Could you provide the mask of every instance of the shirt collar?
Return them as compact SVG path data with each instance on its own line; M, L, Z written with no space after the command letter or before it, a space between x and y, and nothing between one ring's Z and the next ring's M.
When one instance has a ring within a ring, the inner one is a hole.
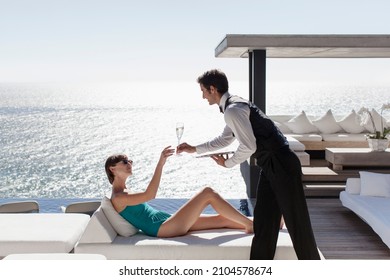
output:
M221 110L221 112L224 112L225 108L225 106L227 99L232 95L228 92L225 92L222 96L219 103L219 106Z

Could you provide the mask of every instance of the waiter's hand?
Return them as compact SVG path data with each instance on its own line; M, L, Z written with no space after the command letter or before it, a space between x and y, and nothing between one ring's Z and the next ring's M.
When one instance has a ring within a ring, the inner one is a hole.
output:
M195 147L188 144L189 143L184 142L177 146L176 153L179 154L183 152L192 153L196 152L196 148Z
M225 167L226 167L225 164L226 159L228 159L228 155L225 155L226 157L227 158L223 157L223 155L214 155L210 157L217 163L217 164L222 166Z

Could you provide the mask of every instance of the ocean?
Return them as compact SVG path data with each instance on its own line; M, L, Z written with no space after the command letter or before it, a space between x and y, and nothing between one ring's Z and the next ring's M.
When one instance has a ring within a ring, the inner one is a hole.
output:
M204 100L196 82L167 83L157 82L151 83L41 84L15 83L0 83L0 138L1 154L0 177L0 201L37 198L44 200L75 200L98 199L111 190L104 169L106 157L116 153L126 153L134 162L133 175L127 182L133 191L142 191L147 186L163 147L177 145L175 122L184 122L184 133L181 140L194 145L208 140L218 135L224 127L223 117L216 106L211 106ZM335 115L347 115L352 109L359 110L362 106L379 110L382 104L390 101L390 87L383 87L348 85L286 84L268 83L267 88L267 115L297 114L303 110L308 114L321 116L330 108ZM238 166L231 169L222 168L208 158L197 158L192 153L179 156L174 155L167 161L158 194L158 198L189 198L207 184L211 186L227 199L246 198L246 188ZM247 98L248 88L246 82L234 82L230 83L230 92ZM238 143L234 143L230 149L234 149Z

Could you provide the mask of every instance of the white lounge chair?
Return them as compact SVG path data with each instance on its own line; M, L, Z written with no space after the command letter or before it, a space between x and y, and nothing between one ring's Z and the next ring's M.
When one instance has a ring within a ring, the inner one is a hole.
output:
M38 213L39 211L39 204L35 201L19 201L17 202L11 202L5 203L0 205L0 213Z
M90 219L89 215L72 213L68 214L58 213L36 213L20 214L11 213L9 214L0 214L0 259L11 254L32 254L71 253L73 249L83 233Z
M77 202L70 204L65 207L62 207L63 212L68 213L82 213L87 214L90 216L98 209L101 203L100 201L86 201L84 202Z

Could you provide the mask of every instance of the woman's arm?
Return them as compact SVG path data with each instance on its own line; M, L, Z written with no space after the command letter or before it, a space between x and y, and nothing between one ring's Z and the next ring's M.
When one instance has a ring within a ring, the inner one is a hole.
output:
M172 146L167 146L162 152L159 160L155 169L155 171L149 184L147 188L144 193L145 193L147 200L149 200L154 199L157 193L160 182L161 181L162 171L168 157L172 156L175 150L170 148Z
M170 148L172 146L168 146L162 151L158 162L151 180L149 184L144 192L134 193L123 193L113 194L112 201L118 211L118 212L128 205L135 205L146 202L150 200L155 198L161 181L162 171L168 157L169 157L173 154L175 150Z

